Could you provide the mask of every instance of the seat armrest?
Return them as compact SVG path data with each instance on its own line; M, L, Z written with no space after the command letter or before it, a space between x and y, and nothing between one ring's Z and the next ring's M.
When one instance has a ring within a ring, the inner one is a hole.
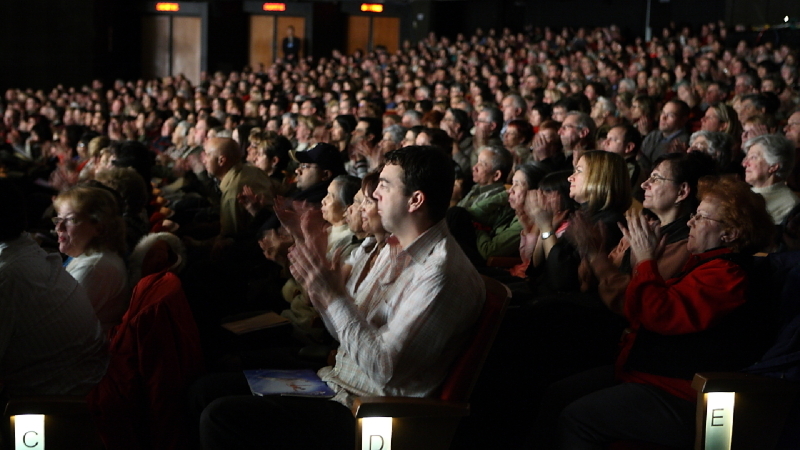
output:
M469 414L469 404L465 402L449 402L436 399L407 397L359 397L353 402L352 413L356 418L373 417L463 417Z
M800 384L781 379L751 374L736 372L710 372L708 373L696 373L692 382L692 386L698 393L717 392L739 392L762 393L794 393L800 391Z

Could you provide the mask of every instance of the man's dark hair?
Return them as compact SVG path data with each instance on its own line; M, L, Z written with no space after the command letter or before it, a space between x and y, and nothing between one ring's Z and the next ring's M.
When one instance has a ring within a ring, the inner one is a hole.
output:
M290 160L289 153L292 148L292 144L286 137L273 132L268 132L267 138L265 140L266 142L265 153L268 158L278 158L278 163L274 164L275 171L279 173L285 170Z
M622 123L612 128L620 127L624 129L623 144L634 143L634 149L633 154L638 154L641 147L642 142L642 138L641 134L635 126L629 123Z
M443 151L449 155L452 153L452 149L453 139L443 130L439 128L425 128L419 133L426 133L430 138L430 145L431 145Z
M671 99L666 103L672 103L678 107L678 111L680 118L684 119L688 119L690 114L690 108L687 103L681 100L677 99Z
M472 127L472 123L470 119L469 114L465 111L461 109L455 108L451 108L449 109L453 117L455 122L460 125L460 130L464 133L468 133Z
M387 165L399 165L403 170L404 194L408 196L419 190L425 195L430 220L437 222L443 219L449 206L454 184L454 172L451 168L453 164L451 159L440 150L430 146L408 146L386 153L385 158Z
M21 189L11 179L0 178L0 210L3 214L0 214L0 242L5 242L13 240L19 237L27 227L26 210L26 198Z
M369 141L371 146L377 145L382 138L382 126L383 128L382 120L378 118L368 117L360 117L357 121L367 123L368 127L366 133L372 135L372 139Z
M763 94L756 93L754 94L747 94L742 96L741 101L743 103L747 101L752 102L754 107L758 110L766 113L767 107L767 97Z
M572 111L579 111L579 104L575 98L571 97L565 97L552 104L551 110L559 107L564 108L567 112Z

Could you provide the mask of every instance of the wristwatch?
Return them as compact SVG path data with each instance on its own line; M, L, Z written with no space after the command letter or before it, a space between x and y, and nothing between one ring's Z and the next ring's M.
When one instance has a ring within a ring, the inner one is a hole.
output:
M542 240L546 240L547 239L553 235L553 232L551 231L546 231L541 234L541 238Z

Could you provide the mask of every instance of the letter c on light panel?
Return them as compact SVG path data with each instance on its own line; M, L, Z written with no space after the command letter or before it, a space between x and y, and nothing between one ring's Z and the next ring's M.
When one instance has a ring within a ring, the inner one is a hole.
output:
M17 415L12 417L14 425L14 435L15 433L14 446L14 450L45 450L45 445L44 422L45 415L28 414L24 415Z

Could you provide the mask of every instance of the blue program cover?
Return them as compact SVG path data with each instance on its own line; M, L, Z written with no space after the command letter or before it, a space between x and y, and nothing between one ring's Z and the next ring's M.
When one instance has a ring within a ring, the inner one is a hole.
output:
M336 394L326 383L321 380L313 370L284 370L259 369L255 370L245 370L244 373L252 393L259 396L270 395L296 396L329 398Z

